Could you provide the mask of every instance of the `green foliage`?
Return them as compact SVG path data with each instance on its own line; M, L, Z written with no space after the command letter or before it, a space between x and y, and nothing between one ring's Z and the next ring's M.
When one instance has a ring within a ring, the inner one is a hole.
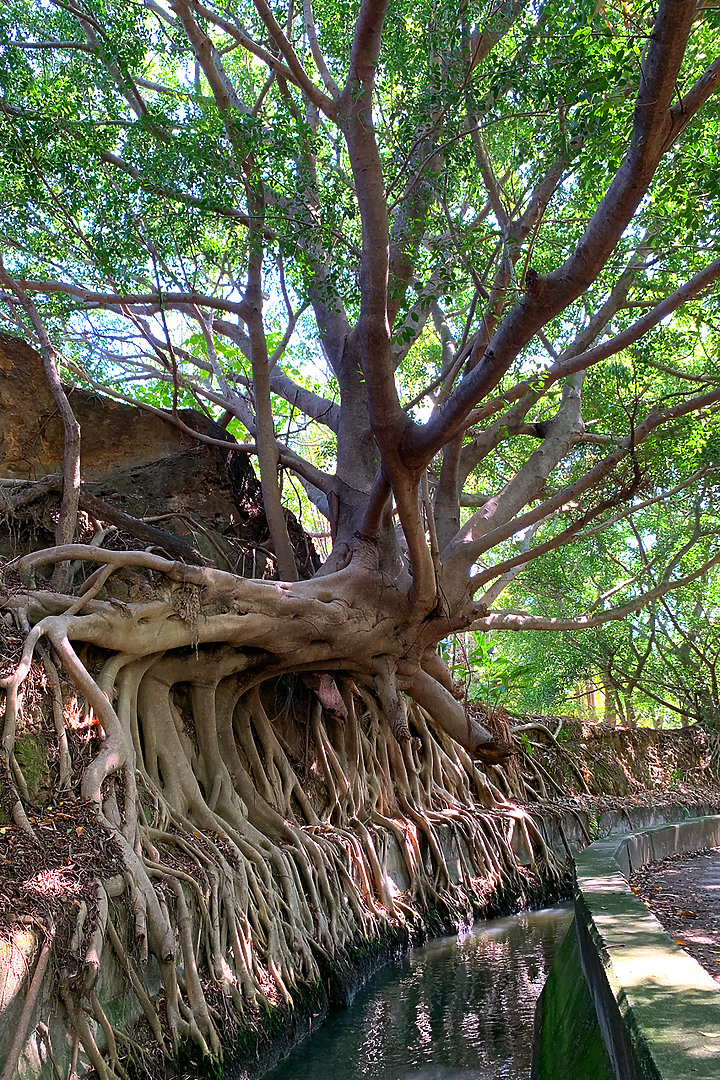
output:
M532 630L519 638L509 634L494 635L493 643L511 664L516 657L537 663L537 675L519 697L519 711L536 712L574 711L580 686L593 685L605 698L605 718L613 707L621 720L630 697L639 720L657 717L673 725L686 718L716 726L720 715L717 681L720 652L720 577L715 566L680 589L633 609L633 601L671 579L690 577L717 553L719 527L715 474L706 474L670 499L663 499L635 513L632 524L619 520L614 529L581 538L571 547L536 563L508 588L506 601L563 618L576 612L598 615L613 607L627 607L626 619L557 635ZM664 460L665 471L680 482L702 465L694 455L688 460L688 443L678 439L678 454ZM688 432L688 442L706 447L704 431L696 437ZM714 437L712 423L707 438Z
M539 672L539 664L535 662L518 662L511 657L504 655L488 638L484 632L474 632L468 635L472 645L467 655L467 667L469 678L468 696L470 700L480 702L488 708L492 708L502 703L505 708L511 708L533 684L535 678ZM456 665L456 670L465 671L465 665Z
M297 399L306 390L328 405L346 404L366 376L358 370L342 384L328 366L328 323L340 313L346 343L360 311L363 232L351 161L341 126L319 113L288 74L271 76L258 49L279 57L266 25L251 0L193 11L205 52L196 50L174 7L135 0L82 0L83 19L59 0L6 0L0 11L0 221L6 265L18 279L57 284L34 292L54 341L61 342L67 377L112 387L156 407L202 407L219 419L230 405L230 433L250 441L254 406L249 344L239 305L252 249L250 218L263 235L263 322L268 353L291 387L270 397L280 444L332 478L341 457L336 426L304 415ZM532 273L551 273L572 253L626 155L653 11L644 3L615 6L591 2L502 5L476 0L460 8L449 0L393 0L385 21L372 113L391 229L390 301L397 309L391 345L398 394L417 423L442 404L441 380L460 375L472 337L524 299ZM552 548L508 585L501 603L531 616L595 618L614 605L628 608L628 622L570 634L476 635L470 657L470 696L528 711L570 710L579 685L615 678L619 708L625 691L643 706L703 717L713 713L717 586L712 572L637 617L631 606L671 577L691 576L716 553L716 469L720 469L720 417L710 409L664 424L597 484L563 505L538 527L531 543ZM505 394L522 378L530 381L527 426L553 419L562 399L562 384L544 390L543 375L595 316L625 271L629 290L601 334L618 334L707 263L715 250L720 203L719 100L714 94L662 159L638 211L595 280L520 350L496 391ZM720 300L714 287L603 364L591 367L583 385L583 420L596 441L576 441L552 471L533 505L584 476L633 433L651 409L673 409L720 379ZM535 432L512 430L506 416L481 418L464 438L464 453L486 438L490 449L470 464L464 487L468 498L500 493L543 452ZM344 86L358 6L343 0L317 0L312 8L329 75ZM359 496L369 491L377 462L366 401L354 408L340 480ZM710 5L698 13L678 81L678 94L686 93L713 61L720 33L720 11ZM318 93L325 86L309 41L303 4L275 11ZM543 215L524 236L502 234L505 213L517 231L534 188L558 171ZM327 530L307 491L287 470L282 498L308 525ZM520 553L520 533L495 545L475 568L482 573ZM224 101L198 60L209 52L233 98ZM128 306L97 302L77 291L154 298ZM482 149L498 187L493 196L478 161ZM367 476L349 476L351 456L364 457ZM630 488L636 509L632 525L620 510ZM585 519L571 547L551 545ZM256 222L249 193L260 190L265 198ZM495 281L505 272L504 292L485 306ZM439 457L429 467L433 491L443 467ZM478 64L471 61L481 41L493 46ZM5 325L17 333L17 310L9 306ZM171 296L188 293L204 303L173 303ZM617 512L617 521L603 533L593 527ZM654 650L641 660L653 632Z

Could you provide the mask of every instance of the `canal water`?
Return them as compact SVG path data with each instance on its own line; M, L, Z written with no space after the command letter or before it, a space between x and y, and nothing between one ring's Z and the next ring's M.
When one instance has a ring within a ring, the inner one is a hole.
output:
M378 971L356 996L350 1009L332 1013L327 1022L285 1058L264 1080L530 1080L534 1007L555 955L573 917L570 903L552 908L478 923L466 934L435 940Z

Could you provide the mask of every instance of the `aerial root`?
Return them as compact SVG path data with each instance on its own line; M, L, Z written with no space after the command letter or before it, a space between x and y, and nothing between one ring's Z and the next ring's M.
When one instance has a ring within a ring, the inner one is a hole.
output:
M398 690L396 667L391 657L383 657L376 660L377 673L374 683L383 713L390 725L391 730L397 741L401 743L409 741L412 737L408 724L405 703Z
M61 980L59 990L70 1021L88 1057L100 1080L122 1080L112 1066L106 1062L98 1047L90 1028L83 1008L79 1005L75 996L65 982Z
M1 1074L0 1080L10 1080L14 1075L23 1049L25 1044L30 1024L40 992L51 955L53 942L55 937L55 929L53 925L43 927L45 935L20 1015L13 1040Z
M30 631L18 669L5 683L6 705L2 744L18 824L32 835L26 783L12 751L23 704L21 689L36 650L47 676L58 781L70 806L80 791L118 857L121 885L98 882L79 908L70 950L75 967L65 969L59 988L71 1026L101 1080L125 1080L127 1060L142 1060L143 1049L130 1032L117 1032L102 1006L102 946L106 939L162 1053L171 1055L188 1039L204 1055L220 1058L225 1013L247 1022L274 1006L291 1007L304 990L320 986L357 944L404 932L436 914L449 923L467 919L491 890L510 882L522 889L512 840L520 837L533 869L549 881L558 870L552 852L527 813L511 811L512 784L502 769L489 767L496 781L435 723L429 711L398 692L394 667L381 657L372 676L306 685L298 679L285 712L275 682L264 684L240 650L215 644L182 651L78 650L70 638L71 619L91 618L105 569L124 564L113 555L83 593L84 607L71 615L48 615ZM79 781L73 770L80 760L66 732L61 678L69 677L100 723L98 746ZM149 956L156 958L163 979L164 1005L159 1008L143 981ZM46 936L27 996L34 1001L47 971L52 939ZM333 715L324 714L321 699L331 695ZM154 637L147 629L137 640L138 649ZM27 1033L18 1031L18 1059Z
M158 1013L147 994L141 981L134 969L133 965L115 929L112 919L108 919L106 926L107 934L120 966L126 974L131 987L136 996L158 1044L161 1048L165 1045L161 1022Z
M45 648L38 643L37 652L43 665L51 692L53 719L59 752L59 789L64 790L69 787L72 771L72 758L70 753L64 716L64 705L59 675L56 667Z

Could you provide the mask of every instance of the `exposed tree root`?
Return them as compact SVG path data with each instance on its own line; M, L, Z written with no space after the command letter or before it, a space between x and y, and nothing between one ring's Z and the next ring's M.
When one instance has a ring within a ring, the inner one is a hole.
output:
M417 662L415 682L409 679L398 614L379 605L374 623L325 580L284 585L243 581L220 572L173 563L145 553L105 552L77 546L63 550L62 558L109 560L80 598L35 589L6 596L6 607L27 632L23 655L6 679L2 751L8 795L32 835L34 810L14 749L22 717L22 687L36 654L44 664L57 754L54 763L65 806L92 805L97 828L115 852L120 874L98 879L76 909L76 923L60 963L59 990L70 1025L100 1080L124 1080L133 1034L117 1032L104 1012L97 986L104 949L109 949L161 1052L172 1056L188 1040L201 1055L219 1058L227 1041L226 1017L248 1024L270 1006L292 1007L297 995L316 987L357 948L420 920L459 924L502 888L524 889L516 850L524 850L529 870L548 883L560 869L531 818L507 799L516 792L501 769L504 794L473 758L471 751L491 738L475 721L462 720L462 705ZM156 599L134 606L96 598L114 566L131 564L164 573L154 584ZM68 740L68 679L82 699L82 712L98 721L96 754L77 754ZM152 954L163 977L162 1000L152 1000L142 974ZM47 940L28 992L27 1025L50 946ZM20 560L19 570L57 561L57 550ZM8 1080L15 1066L10 1058L0 1080Z
M28 1030L48 965L55 934L54 926L45 927L45 936L28 989L12 1043L0 1075L0 1080L11 1080L17 1067L19 1059L28 1036Z

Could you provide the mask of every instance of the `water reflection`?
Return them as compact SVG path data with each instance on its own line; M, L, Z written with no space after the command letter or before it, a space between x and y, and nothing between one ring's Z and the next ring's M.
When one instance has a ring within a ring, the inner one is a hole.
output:
M323 1028L289 1055L265 1080L383 1080L529 1080L534 1007L553 959L572 918L570 904L479 924L466 936L440 939L410 953L402 962L385 967L362 989L350 1009L333 1014Z

